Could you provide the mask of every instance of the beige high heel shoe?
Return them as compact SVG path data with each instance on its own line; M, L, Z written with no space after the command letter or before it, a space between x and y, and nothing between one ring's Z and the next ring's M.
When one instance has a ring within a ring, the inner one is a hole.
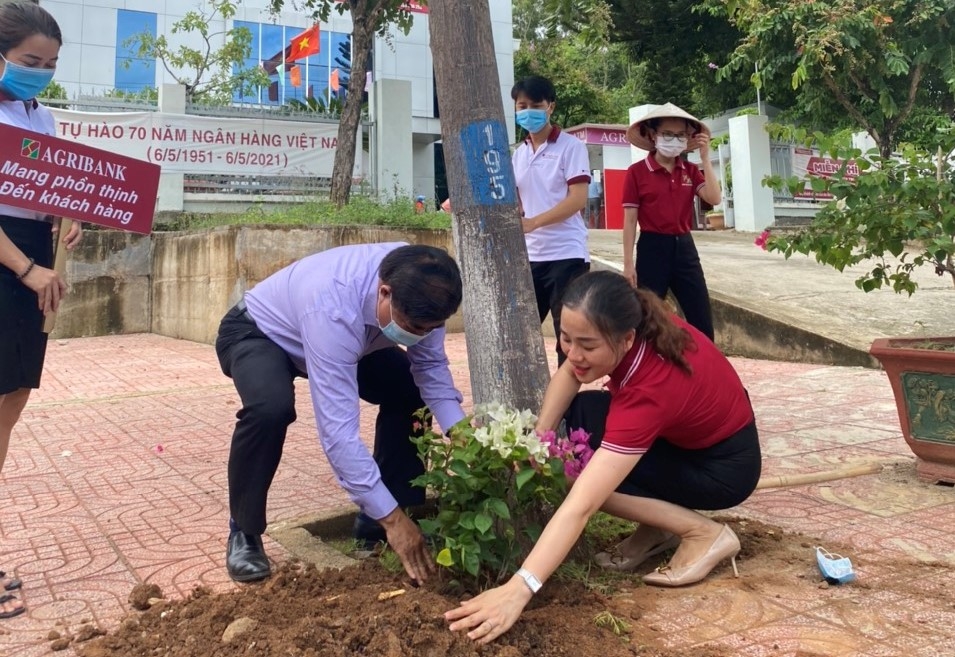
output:
M649 585L672 587L683 586L696 583L702 580L722 561L727 558L731 558L734 576L739 577L735 559L740 550L740 542L734 532L728 526L723 525L721 532L704 555L694 563L682 568L674 569L668 565L658 568L655 572L649 573L643 577L643 581Z
M634 570L648 559L678 546L680 542L680 537L671 534L660 542L637 556L629 557L613 552L599 552L594 557L594 562L602 568L617 572L628 572Z

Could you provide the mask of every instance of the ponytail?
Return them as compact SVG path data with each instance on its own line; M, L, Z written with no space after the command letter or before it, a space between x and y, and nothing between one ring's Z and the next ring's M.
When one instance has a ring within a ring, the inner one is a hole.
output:
M687 349L696 347L688 331L684 328L677 325L672 321L670 310L661 299L654 294L640 289L634 289L635 295L643 311L643 320L636 328L637 335L652 343L655 349L660 355L674 363L687 374L692 374L692 369L685 357L684 353Z
M655 295L649 292L633 288L622 275L608 271L593 271L576 278L565 291L563 302L565 308L582 312L601 334L612 342L616 342L633 329L638 339L643 339L651 343L660 355L673 363L687 374L692 374L692 369L684 355L685 350L696 347L689 332L672 321L670 309Z

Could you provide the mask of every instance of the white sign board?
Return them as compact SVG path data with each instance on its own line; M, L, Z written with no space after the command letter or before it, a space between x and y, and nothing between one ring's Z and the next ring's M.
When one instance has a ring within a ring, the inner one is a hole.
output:
M81 112L51 108L56 122L56 136L108 151L161 165L162 173L290 176L297 177L331 177L337 146L338 124L266 119L223 118L151 112L105 113ZM359 176L361 171L360 138L357 142L353 176Z

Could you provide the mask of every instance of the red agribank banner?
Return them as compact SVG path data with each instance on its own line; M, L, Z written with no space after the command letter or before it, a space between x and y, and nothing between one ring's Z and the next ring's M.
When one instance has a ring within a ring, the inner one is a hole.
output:
M161 168L157 165L97 149L74 142L6 125L0 125L0 203L39 212L133 232L147 234L151 231Z

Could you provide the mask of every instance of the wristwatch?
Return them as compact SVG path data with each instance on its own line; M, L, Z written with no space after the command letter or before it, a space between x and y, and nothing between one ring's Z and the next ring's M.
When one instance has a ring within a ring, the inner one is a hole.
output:
M516 574L522 578L527 586L534 595L542 588L542 584L538 578L532 573L524 568L520 568Z

